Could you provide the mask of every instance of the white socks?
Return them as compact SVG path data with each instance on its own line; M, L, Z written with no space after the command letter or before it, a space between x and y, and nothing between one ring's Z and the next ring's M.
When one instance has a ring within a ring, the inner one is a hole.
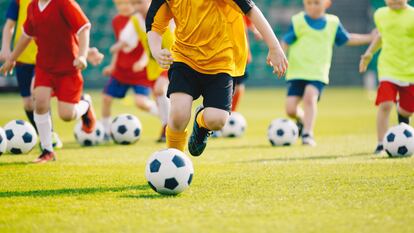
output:
M38 130L40 141L42 148L47 150L51 152L53 151L52 132L52 122L51 117L49 112L48 112L44 114L40 114L34 113L34 120L36 124L36 126Z
M161 118L162 125L166 125L168 121L168 119L170 108L170 102L168 98L164 95L157 97L157 101L159 114L160 120Z
M155 116L159 116L159 112L157 104L154 102L156 101L150 100L148 102L150 106L148 112L150 114Z
M111 117L105 117L107 118L103 118L101 121L103 125L105 132L105 134L110 135L111 129Z
M87 112L90 105L88 104L90 103L84 100L80 100L74 107L75 111L75 119L78 120Z

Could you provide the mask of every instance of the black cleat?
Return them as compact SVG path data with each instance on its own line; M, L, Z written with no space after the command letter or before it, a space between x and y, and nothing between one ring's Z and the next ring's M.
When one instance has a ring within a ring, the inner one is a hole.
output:
M198 115L204 108L203 106L198 106L195 112L195 117L193 127L193 131L190 137L188 144L188 148L191 155L196 156L200 156L203 152L205 149L207 144L207 140L211 133L211 131L207 129L203 128L199 126L196 120Z
M374 152L375 155L380 155L384 150L384 148L382 144L378 144Z

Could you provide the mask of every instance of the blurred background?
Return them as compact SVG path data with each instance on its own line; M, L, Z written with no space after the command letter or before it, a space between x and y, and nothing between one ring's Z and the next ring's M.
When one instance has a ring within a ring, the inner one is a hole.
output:
M106 78L101 75L102 68L110 62L109 47L114 43L114 38L111 25L111 21L116 12L113 6L112 0L77 0L92 22L91 46L95 46L106 55L104 62L98 67L89 67L84 73L86 88L102 88L106 82ZM374 10L379 7L384 6L384 0L334 0L329 12L339 16L344 26L349 32L362 33L368 33L374 28L372 17ZM331 70L331 85L336 86L360 86L364 83L362 75L358 73L358 69L359 57L367 47L348 47L344 46L335 48L333 62ZM302 10L302 0L255 0L255 2L267 17L271 24L276 34L281 38L288 28L290 24L291 16ZM251 48L253 55L253 61L249 66L250 79L247 84L249 86L284 86L284 80L276 80L272 74L270 68L266 66L265 61L267 54L267 49L263 42L255 41L252 35L250 35ZM4 90L16 85L15 78L8 78L0 77L0 89ZM5 20L5 13L10 0L0 0L0 26L3 27ZM373 79L375 73L371 73L370 78L368 78L368 85L372 85Z

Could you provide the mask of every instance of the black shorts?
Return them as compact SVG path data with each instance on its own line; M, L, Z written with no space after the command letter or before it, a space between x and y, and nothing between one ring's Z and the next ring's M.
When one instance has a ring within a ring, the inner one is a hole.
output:
M246 70L244 74L244 75L236 77L233 77L234 84L235 86L243 84L248 80L248 75L249 77L247 70Z
M326 85L322 82L318 81L300 80L299 79L297 80L291 80L287 81L288 91L287 95L290 96L303 97L305 90L306 86L311 85L315 87L318 90L319 94L318 100L320 100L322 93Z
M19 89L21 97L30 97L31 95L31 85L33 78L34 80L35 72L35 65L31 64L18 63L15 68L16 72L16 75Z
M167 95L168 97L173 93L185 93L192 96L194 100L198 99L201 95L203 98L203 106L221 109L227 111L231 112L231 107L233 91L233 78L228 74L223 73L211 75L199 73L184 63L178 62L174 62L171 66L168 72L168 75L170 83L168 87Z

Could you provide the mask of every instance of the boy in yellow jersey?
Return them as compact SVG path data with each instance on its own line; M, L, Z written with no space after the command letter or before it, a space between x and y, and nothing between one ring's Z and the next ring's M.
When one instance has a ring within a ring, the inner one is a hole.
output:
M379 155L383 150L383 138L388 128L389 116L394 104L397 103L398 119L399 123L404 123L409 124L409 121L414 111L414 16L414 8L408 5L408 0L385 0L387 7L379 8L374 15L375 23L379 33L361 59L360 66L360 71L365 72L369 63L372 59L374 53L381 49L378 64L378 68L380 84L377 93L376 105L378 106L377 121L377 136L378 144L374 153Z
M297 120L303 144L315 147L316 143L313 137L313 133L317 112L317 104L324 88L329 82L329 72L331 64L334 45L345 45L356 46L370 43L372 39L372 35L351 34L347 32L341 24L337 16L325 13L331 4L331 0L303 0L305 11L299 13L292 17L292 25L289 31L284 38L282 45L286 51L288 50L289 67L286 78L288 86L288 90L286 104L286 112L288 116ZM303 100L303 110L299 105Z
M287 60L270 26L259 9L249 0L224 0L210 1L188 0L181 1L175 0L153 0L147 18L147 31L150 48L153 56L162 67L169 68L169 78L170 82L167 94L171 102L171 109L167 129L167 146L184 151L187 133L186 128L190 119L193 100L203 96L203 105L196 110L193 132L188 143L190 153L194 156L201 155L206 146L208 136L212 130L220 130L228 119L232 98L233 81L231 76L235 74L236 68L234 50L234 43L228 19L225 14L226 8L230 5L236 10L247 15L263 36L264 40L269 48L268 63L273 66L274 71L279 77L285 73L287 66ZM175 34L175 40L170 53L169 49L163 49L161 45L161 35L167 30L170 19L174 19L176 25Z

